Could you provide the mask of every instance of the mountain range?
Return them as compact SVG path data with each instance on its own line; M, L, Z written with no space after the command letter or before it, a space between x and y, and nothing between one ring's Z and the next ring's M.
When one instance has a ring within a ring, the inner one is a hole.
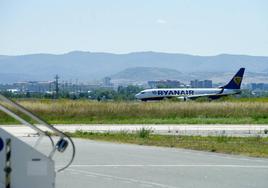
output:
M52 80L57 73L63 80L74 80L78 79L83 82L101 79L106 76L110 76L114 79L136 79L145 81L155 79L181 79L188 80L201 77L211 78L223 75L228 75L235 72L241 67L245 67L248 73L252 78L258 76L265 80L268 75L268 56L262 56L236 55L224 54L213 56L200 56L183 54L152 52L139 52L124 54L100 53L78 51L74 51L69 53L57 55L53 54L35 54L12 56L0 55L0 83L10 83L19 81L34 80Z

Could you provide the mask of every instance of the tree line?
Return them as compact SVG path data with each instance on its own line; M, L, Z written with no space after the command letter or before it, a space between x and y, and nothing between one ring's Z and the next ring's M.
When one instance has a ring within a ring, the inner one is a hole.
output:
M57 93L56 92L48 93L28 92L18 93L14 93L6 91L2 92L1 93L7 97L12 98L30 98L51 99L74 99L72 100L79 99L88 99L102 101L113 100L117 101L124 100L135 100L135 95L139 92L145 88L143 88L138 86L130 85L125 87L121 86L118 87L117 90L110 88L98 88L85 92L72 92L61 90Z

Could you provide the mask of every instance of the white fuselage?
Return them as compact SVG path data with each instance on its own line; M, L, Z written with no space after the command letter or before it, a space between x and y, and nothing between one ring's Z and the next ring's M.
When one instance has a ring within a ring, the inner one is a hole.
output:
M240 90L227 89L219 88L162 88L160 89L146 89L135 95L136 98L142 100L160 100L166 98L171 98L175 97L180 98L189 98L200 97L205 96L203 97L210 96L214 96L227 95L239 93Z

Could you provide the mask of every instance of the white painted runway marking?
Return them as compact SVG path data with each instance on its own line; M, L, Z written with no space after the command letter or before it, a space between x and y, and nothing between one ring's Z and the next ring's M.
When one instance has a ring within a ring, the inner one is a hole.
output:
M124 182L128 181L126 182L138 183L142 185L148 185L157 187L168 188L178 188L180 187L169 186L171 185L166 185L154 182L148 181L139 180L131 178L127 178L118 176L110 175L99 173L91 172L83 170L69 169L67 169L67 171L74 172L87 175L93 175L98 176L104 178L109 178L119 180Z
M140 186L145 187L154 187L151 185L143 184Z
M268 169L268 166L254 165L229 165L211 164L165 164L161 165L149 164L127 164L123 165L117 164L78 164L76 165L71 165L71 167L212 167L229 168L253 168Z
M85 176L95 178L98 176L88 174Z

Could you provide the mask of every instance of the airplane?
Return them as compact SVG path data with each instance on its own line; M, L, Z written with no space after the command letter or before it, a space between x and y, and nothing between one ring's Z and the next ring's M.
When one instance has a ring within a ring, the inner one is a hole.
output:
M161 100L171 98L177 98L185 101L189 99L196 99L202 97L206 97L210 99L217 99L221 97L229 95L239 94L241 93L241 89L240 89L245 69L246 68L240 68L239 70L229 82L229 83L224 86L223 86L216 88L168 88L148 89L144 90L135 95L135 98L142 101Z

